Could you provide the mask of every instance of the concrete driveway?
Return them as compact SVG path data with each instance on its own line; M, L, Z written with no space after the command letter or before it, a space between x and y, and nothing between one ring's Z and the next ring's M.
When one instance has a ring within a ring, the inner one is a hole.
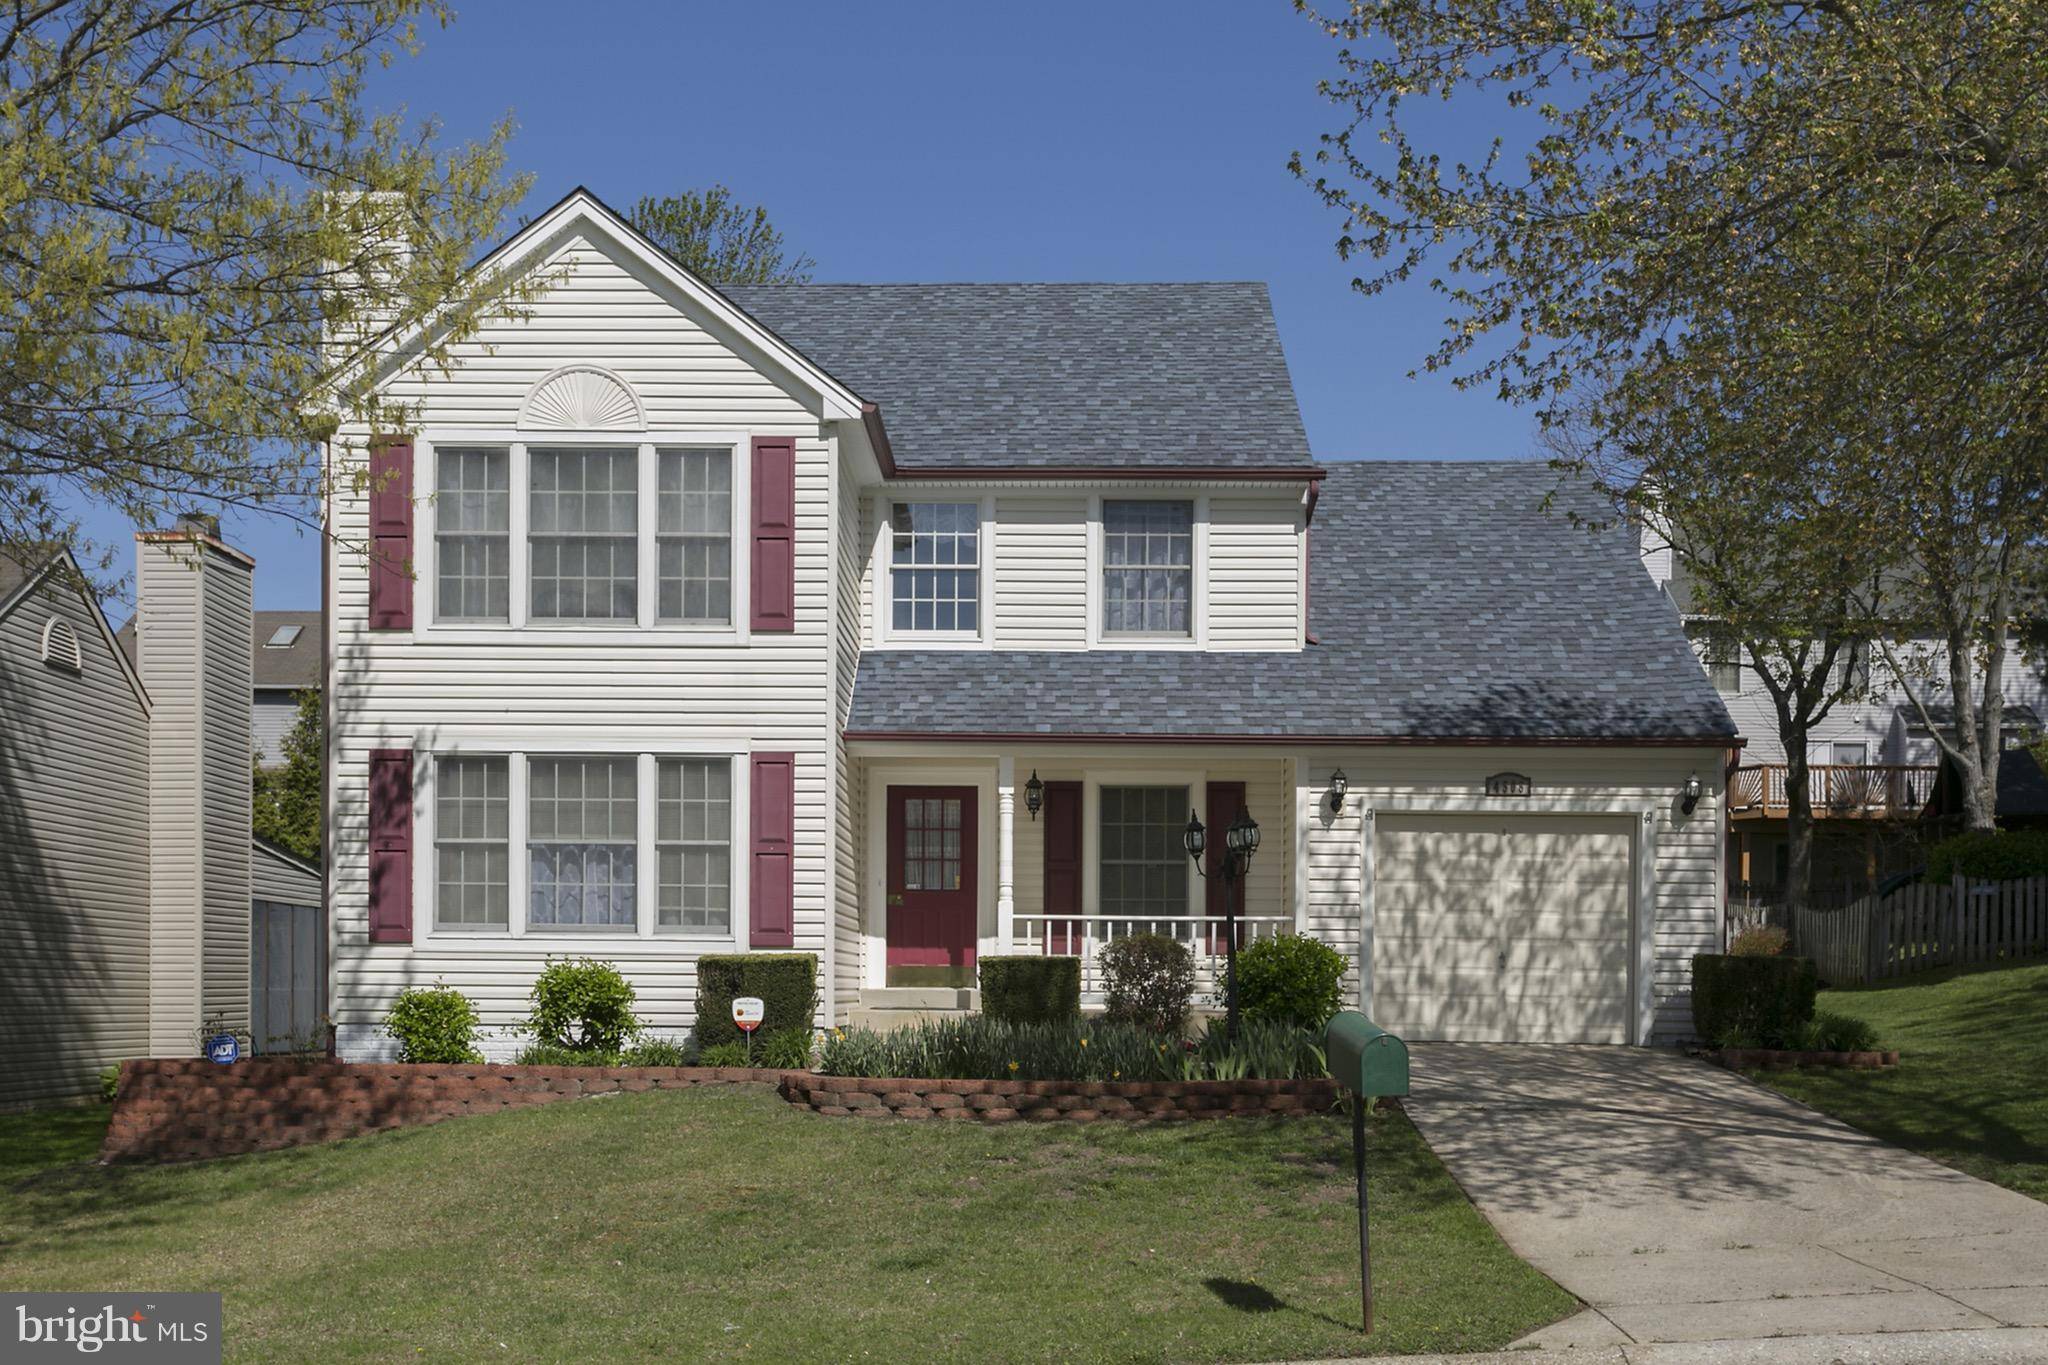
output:
M1416 1044L1409 1115L1454 1176L1515 1251L1587 1303L1591 1310L1531 1338L1529 1345L1584 1346L2048 1326L2048 1206L1885 1145L1723 1070L1672 1053L1645 1049L1472 1044Z

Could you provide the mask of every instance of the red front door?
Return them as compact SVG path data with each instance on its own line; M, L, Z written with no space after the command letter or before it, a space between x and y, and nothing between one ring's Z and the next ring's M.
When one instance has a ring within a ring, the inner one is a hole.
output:
M976 790L971 787L891 787L887 791L887 830L886 981L891 986L970 986L974 983L977 920L976 853Z

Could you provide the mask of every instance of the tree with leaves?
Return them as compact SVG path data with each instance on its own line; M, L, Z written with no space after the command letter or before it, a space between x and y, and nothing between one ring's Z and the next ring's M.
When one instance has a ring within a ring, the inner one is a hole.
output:
M1945 687L1957 723L1929 726L1962 782L1967 823L1985 829L1993 822L2005 659L2025 571L2048 525L2048 65L2048 9L2026 0L1359 0L1332 14L1297 5L1343 45L1326 90L1344 123L1292 166L1345 220L1338 252L1378 263L1353 283L1368 295L1422 273L1451 303L1448 329L1422 364L1536 409L1546 426L1565 419L1595 386L1594 458L1618 461L1687 403L1711 407L1717 456L1760 488L1799 490L1815 459L1827 462L1804 505L1830 499L1824 519L1851 561L1882 545L1889 570L1849 604L1923 716L1932 720ZM1442 104L1496 101L1491 136L1464 156L1435 147ZM1757 578L1787 571L1767 553L1754 558ZM1758 541L1784 530L1767 516L1752 528ZM1938 643L1924 652L1899 643L1923 632ZM1673 521L1678 543L1709 539ZM1769 375L1761 404L1749 378Z
M439 149L436 128L364 108L365 72L416 51L420 19L446 24L452 13L438 0L39 0L0 12L0 552L54 542L77 545L90 569L106 570L119 546L85 547L78 536L81 506L98 503L145 527L189 508L259 508L312 522L321 441L334 421L377 415L368 373L336 382L329 369L387 326L435 314L439 324L429 349L440 355L503 303L465 272L476 242L490 239L527 181L505 176L505 124L480 144Z
M324 724L321 693L315 688L295 693L296 713L293 726L281 740L282 764L271 768L256 766L253 781L253 833L299 857L318 864L322 858L322 842Z
M701 191L685 191L677 196L640 198L628 215L630 222L679 264L715 284L809 283L816 261L802 253L791 254L763 207L741 204L723 184Z

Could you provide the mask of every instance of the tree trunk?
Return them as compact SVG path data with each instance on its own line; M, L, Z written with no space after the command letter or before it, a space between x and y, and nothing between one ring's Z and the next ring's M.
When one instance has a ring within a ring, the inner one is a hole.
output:
M1807 754L1807 729L1799 726L1784 728L1782 738L1786 753L1786 771L1788 874L1785 890L1788 906L1804 906L1810 898L1813 844L1813 821L1811 803L1811 775Z

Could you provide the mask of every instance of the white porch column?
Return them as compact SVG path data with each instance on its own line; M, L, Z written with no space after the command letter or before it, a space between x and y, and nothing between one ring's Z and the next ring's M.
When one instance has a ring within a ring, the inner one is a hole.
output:
M1014 950L1015 876L1015 761L1010 755L998 758L997 785L998 826L997 831L998 848L996 926L999 953L1008 954Z

